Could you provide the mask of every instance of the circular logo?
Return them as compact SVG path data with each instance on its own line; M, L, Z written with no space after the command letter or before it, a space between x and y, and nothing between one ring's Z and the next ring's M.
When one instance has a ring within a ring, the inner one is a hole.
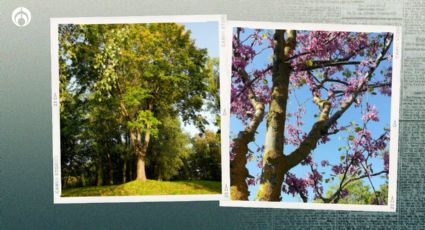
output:
M28 25L30 23L31 19L31 13L27 8L23 7L17 7L12 13L12 20L15 25L19 27L24 27Z

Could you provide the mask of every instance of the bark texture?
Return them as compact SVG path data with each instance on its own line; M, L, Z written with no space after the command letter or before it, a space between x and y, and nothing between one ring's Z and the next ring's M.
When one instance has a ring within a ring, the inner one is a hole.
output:
M254 113L253 117L249 123L244 130L239 132L238 136L232 141L234 145L232 151L234 158L230 164L231 187L230 191L231 195L231 199L236 200L248 200L249 193L248 190L248 186L246 180L249 175L248 170L246 167L247 162L248 144L254 140L256 130L264 117L264 104L259 101L255 96L254 92L250 86L247 86L248 94L250 102L254 109ZM240 70L239 73L242 77L244 83L248 83L249 79L248 75L245 70Z
M275 44L272 74L272 88L270 105L267 117L265 148L263 158L263 166L258 193L256 199L260 201L280 201L280 195L284 174L288 169L285 163L285 157L283 153L284 139L284 133L289 81L290 71L290 64L284 61L295 48L296 31L292 30L276 30L274 37Z

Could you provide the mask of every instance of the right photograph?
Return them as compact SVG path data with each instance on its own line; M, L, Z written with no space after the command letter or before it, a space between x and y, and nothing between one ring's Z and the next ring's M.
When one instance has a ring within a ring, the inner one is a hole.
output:
M227 145L229 167L224 169L228 176L224 194L226 198L220 205L227 206L355 210L395 211L396 195L400 56L400 40L397 27L334 25L290 24L251 22L233 22L231 28L231 66L227 80L230 85L230 114L228 118L229 128L225 131L229 138Z

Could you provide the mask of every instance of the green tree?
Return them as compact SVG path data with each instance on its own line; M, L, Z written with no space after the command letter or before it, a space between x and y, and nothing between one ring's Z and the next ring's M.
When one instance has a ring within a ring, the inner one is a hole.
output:
M221 180L221 165L220 142L220 135L213 132L207 130L205 133L202 133L192 139L192 153L189 160L189 167L191 171L191 174L194 179L211 180Z
M148 167L152 169L154 177L159 180L169 180L178 174L180 169L184 165L184 161L190 153L190 139L188 135L182 132L180 125L181 124L178 118L167 115L161 119L161 123L158 128L158 135L153 139L149 154L147 158L148 163Z
M375 190L368 185L364 184L362 180L357 180L345 186L345 188L340 194L333 202L341 204L387 204L388 200L388 184L381 185L379 189L375 191ZM326 194L327 197L331 197L337 190L340 186L330 186ZM318 198L314 202L322 203L323 201Z
M215 115L215 125L219 127L220 127L220 93L219 88L220 90L219 69L219 59L217 58L209 58L208 61L207 66L208 64L208 70L210 70L210 72L208 80L208 93L207 100L208 102L206 103L207 107L206 109L210 111L211 113Z

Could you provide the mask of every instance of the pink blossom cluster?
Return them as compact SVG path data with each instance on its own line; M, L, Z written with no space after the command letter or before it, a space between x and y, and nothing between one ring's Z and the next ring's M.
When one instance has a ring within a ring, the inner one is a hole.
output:
M287 132L285 136L285 144L289 144L297 146L305 139L307 134L302 130L303 124L304 126L303 116L305 115L306 111L305 107L301 106L298 106L297 110L293 112L288 112L286 118L287 119L286 126L286 132ZM294 120L293 124L291 121Z
M304 195L306 197L308 196L308 192L307 190L308 184L306 180L301 178L297 178L294 174L290 173L287 173L285 176L285 182L283 186L282 185L282 190L284 193L291 194L294 196L300 194Z
M384 166L384 170L388 172L389 172L389 154L386 150L386 152L384 152L383 156Z
M231 113L240 119L245 123L250 120L255 112L249 97L250 89L255 96L256 100L263 103L268 103L270 99L270 88L268 84L263 82L270 73L270 66L267 66L262 69L256 69L252 71L247 71L247 66L251 63L258 54L253 47L257 45L263 45L264 38L260 34L263 30L255 30L255 32L242 40L235 34L233 38L232 73L231 100ZM240 72L246 72L248 79L244 79ZM240 28L239 33L245 31L241 28ZM264 49L270 48L267 45ZM267 35L265 39L269 39Z
M371 121L375 121L375 122L379 121L378 112L378 111L376 107L377 106L371 105L368 103L366 103L366 111L363 112L362 119L365 122Z

